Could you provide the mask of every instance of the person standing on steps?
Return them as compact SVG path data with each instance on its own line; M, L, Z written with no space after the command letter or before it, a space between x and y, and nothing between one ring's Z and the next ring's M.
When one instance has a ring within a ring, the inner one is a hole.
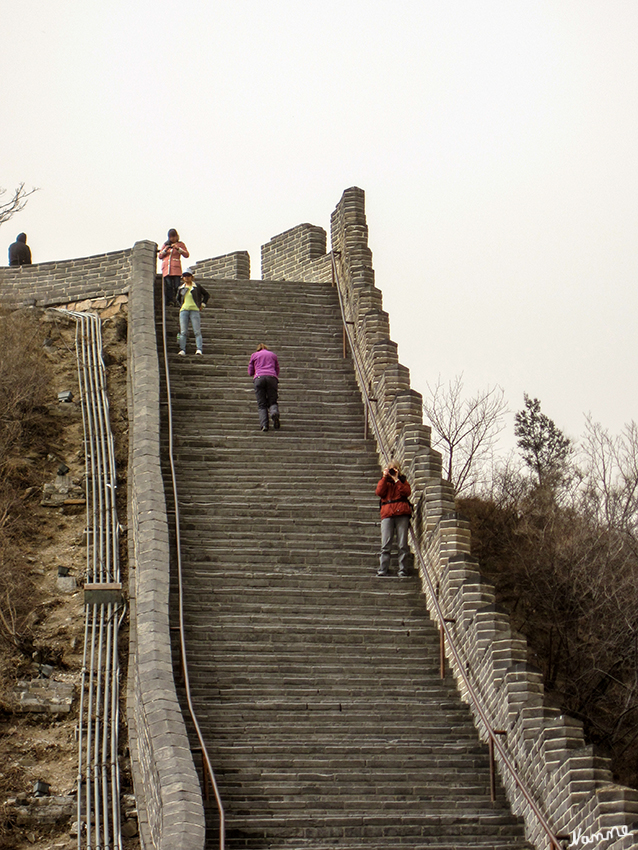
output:
M383 470L383 476L376 486L376 494L380 499L381 539L380 565L377 572L377 576L388 576L392 543L395 531L397 539L399 569L398 573L399 577L408 577L410 573L408 558L409 554L408 541L408 531L412 508L409 499L411 492L410 484L402 473L400 466L396 461L392 461L390 465Z
M182 273L181 258L189 258L189 253L184 243L180 241L178 232L174 229L169 229L168 238L159 251L159 258L162 262L162 270L165 304L174 306L176 302L176 296L180 283Z
M180 330L179 343L180 347L179 356L185 356L189 322L195 335L196 349L196 355L202 356L203 340L201 330L201 311L209 300L209 294L202 285L195 282L191 270L187 268L182 275L182 284L177 293L177 303L180 309L179 317L180 323Z
M10 245L8 250L9 266L15 266L28 265L32 264L31 250L27 244L27 237L25 233L21 233L16 237L16 241Z
M262 343L258 345L257 349L251 356L248 367L248 375L252 377L259 413L260 427L262 432L267 432L269 428L269 413L275 430L280 428L280 422L278 404L278 387L279 365L277 355L271 351Z

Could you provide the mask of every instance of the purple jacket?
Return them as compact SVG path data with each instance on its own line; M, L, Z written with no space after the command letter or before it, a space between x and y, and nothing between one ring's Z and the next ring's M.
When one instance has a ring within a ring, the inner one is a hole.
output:
M277 355L267 349L262 349L252 354L248 367L248 375L252 377L271 376L278 377L279 373L279 365Z

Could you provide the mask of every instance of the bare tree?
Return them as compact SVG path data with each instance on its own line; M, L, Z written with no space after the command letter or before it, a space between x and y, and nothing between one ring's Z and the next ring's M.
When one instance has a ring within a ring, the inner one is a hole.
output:
M423 401L423 409L434 430L433 447L441 449L444 459L444 473L454 486L457 494L475 489L485 476L487 463L492 459L494 445L497 437L504 427L503 418L507 410L503 389L499 385L478 392L470 398L463 399L463 378L462 374L444 385L439 378L434 388L428 384L429 397Z
M8 221L17 213L23 209L27 202L28 197L38 190L36 187L29 190L24 190L25 183L20 183L15 190L12 198L8 201L0 204L0 226ZM0 196L6 194L7 190L0 187Z
M599 423L595 423L589 415L586 419L586 429L581 449L584 460L584 495L586 508L596 521L603 526L630 534L638 545L638 425L633 421L626 425L619 436L612 435Z

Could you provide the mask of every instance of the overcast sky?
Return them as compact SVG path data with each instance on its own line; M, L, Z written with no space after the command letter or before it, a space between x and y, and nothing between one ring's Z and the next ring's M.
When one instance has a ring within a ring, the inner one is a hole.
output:
M276 234L305 221L329 229L329 216L346 187L364 188L376 278L390 316L391 332L417 391L463 372L467 393L500 383L512 411L522 408L523 391L540 399L544 411L571 437L582 433L585 412L614 432L636 417L638 233L638 2L632 0L282 0L106 0L2 0L0 185L11 190L21 181L40 188L22 213L0 229L2 254L19 231L27 231L35 263L123 249L144 238L159 242L176 226L195 260L248 249L254 278L260 277L260 246Z

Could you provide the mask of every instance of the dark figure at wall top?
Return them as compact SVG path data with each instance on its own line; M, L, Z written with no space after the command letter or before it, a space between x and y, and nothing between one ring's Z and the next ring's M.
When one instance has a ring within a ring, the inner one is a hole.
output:
M9 260L9 266L14 266L27 265L32 263L31 251L27 243L27 237L25 233L20 233L17 237L15 242L10 245L8 250Z

